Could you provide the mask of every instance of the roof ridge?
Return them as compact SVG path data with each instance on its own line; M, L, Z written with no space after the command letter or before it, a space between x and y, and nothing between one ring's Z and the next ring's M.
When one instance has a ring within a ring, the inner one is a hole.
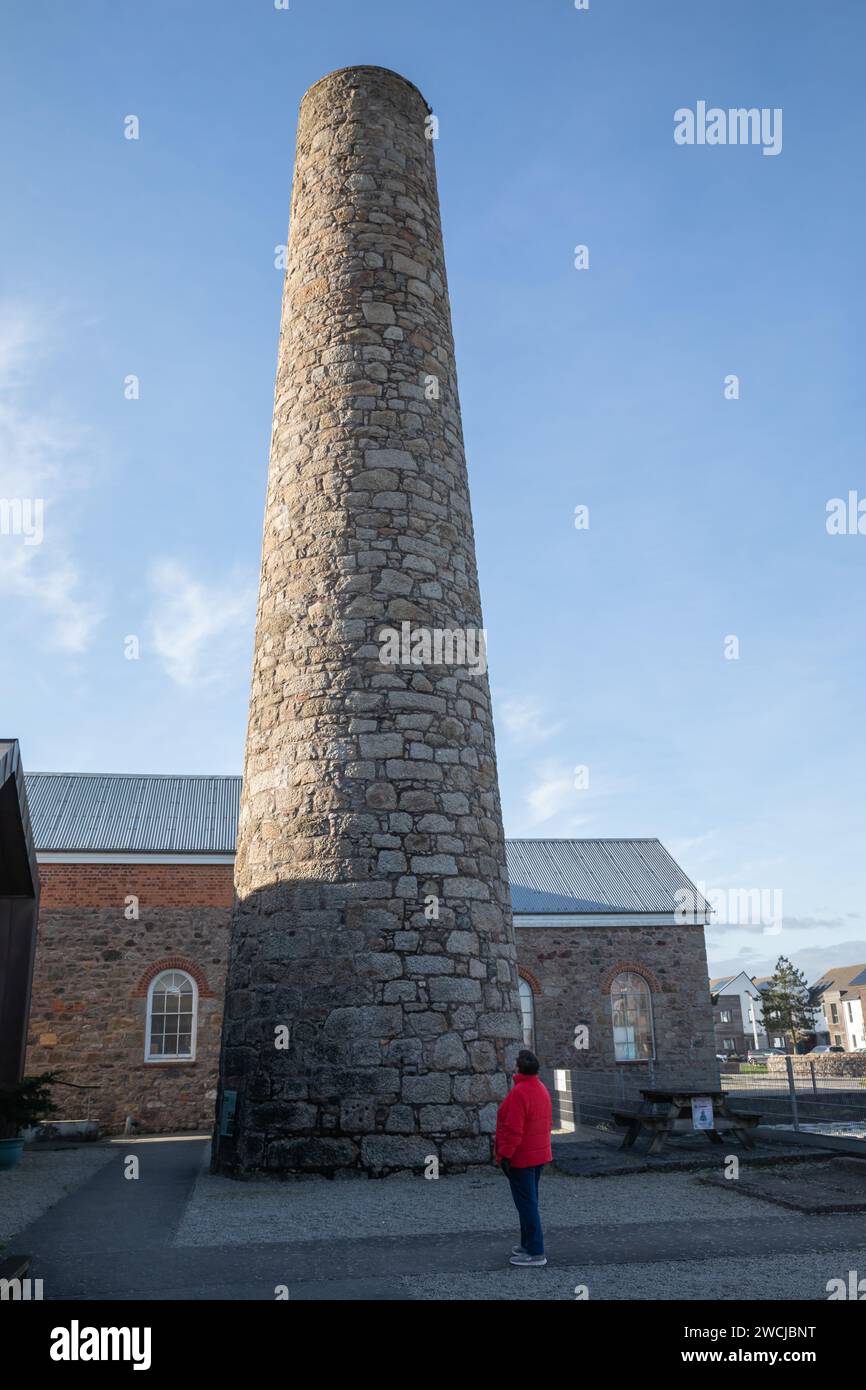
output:
M204 774L182 773L162 773L144 772L140 773L114 772L66 772L31 770L26 773L26 777L104 778L119 778L147 780L207 780L242 781L242 774L224 774L210 773Z
M572 843L576 842L599 843L662 843L658 837L644 836L619 836L615 837L581 836L555 837L505 836L512 842L519 842L536 844L545 843Z

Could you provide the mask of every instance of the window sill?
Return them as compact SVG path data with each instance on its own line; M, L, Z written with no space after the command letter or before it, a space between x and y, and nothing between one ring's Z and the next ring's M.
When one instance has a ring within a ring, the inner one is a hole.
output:
M144 1065L148 1067L167 1067L172 1068L196 1066L196 1058L171 1059L160 1058L158 1059L144 1059Z

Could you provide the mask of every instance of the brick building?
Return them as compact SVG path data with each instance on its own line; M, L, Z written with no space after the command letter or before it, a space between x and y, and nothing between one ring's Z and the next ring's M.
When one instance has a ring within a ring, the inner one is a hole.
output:
M111 1131L121 1130L129 1116L144 1132L209 1129L213 1121L233 887L233 863L241 778L31 774L27 783L42 889L27 1063L28 1074L53 1068L84 1091L60 1093L69 1118L93 1117ZM507 845L525 1035L546 1068L628 1092L664 1074L708 1085L717 1077L702 923L686 926L675 919L676 892L694 887L657 840L511 840Z

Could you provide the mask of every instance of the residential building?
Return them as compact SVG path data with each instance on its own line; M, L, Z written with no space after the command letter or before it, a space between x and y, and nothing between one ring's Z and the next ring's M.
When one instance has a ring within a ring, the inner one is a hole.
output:
M811 999L821 1011L827 1030L826 1039L829 1044L850 1051L866 1046L866 963L831 968L823 973L811 990Z

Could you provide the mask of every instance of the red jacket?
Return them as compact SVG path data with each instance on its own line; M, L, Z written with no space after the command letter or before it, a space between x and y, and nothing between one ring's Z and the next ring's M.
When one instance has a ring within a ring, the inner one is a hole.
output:
M552 1118L552 1104L549 1092L537 1076L518 1073L513 1076L514 1085L498 1108L495 1142L496 1162L506 1157L514 1167L532 1167L552 1161L550 1137Z

